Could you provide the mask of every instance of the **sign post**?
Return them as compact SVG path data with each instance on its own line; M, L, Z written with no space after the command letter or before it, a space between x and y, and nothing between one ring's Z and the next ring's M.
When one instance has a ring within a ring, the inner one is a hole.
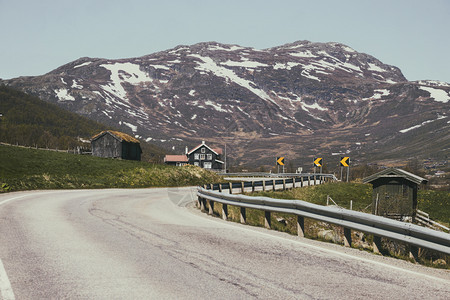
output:
M343 167L347 167L347 178L346 180L348 183L349 179L349 171L350 161L350 157L341 157L340 163L341 169L341 182L342 180L342 171Z
M285 157L277 157L276 159L276 163L278 167L278 174L279 172L279 167L280 165L283 166L283 173L284 173Z
M314 158L314 173L316 173L316 167L320 167L320 173L322 173L323 160L320 156L319 158Z

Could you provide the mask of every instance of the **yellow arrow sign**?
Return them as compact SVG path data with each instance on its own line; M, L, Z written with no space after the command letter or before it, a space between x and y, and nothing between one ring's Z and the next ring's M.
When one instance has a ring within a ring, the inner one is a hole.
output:
M322 158L316 158L314 161L314 165L318 167L322 167Z
M349 163L350 163L349 159L351 158L348 157L341 157L340 164L341 162L341 166L345 167L349 167Z
M277 164L277 165L281 165L284 166L284 157L277 157L277 162L276 160Z

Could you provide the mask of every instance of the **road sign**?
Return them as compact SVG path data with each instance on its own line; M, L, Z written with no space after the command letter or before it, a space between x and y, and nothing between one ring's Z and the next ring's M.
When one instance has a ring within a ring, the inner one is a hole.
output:
M350 162L350 158L348 157L341 157L341 158L340 162L341 166L345 167L349 167Z
M314 166L321 167L322 167L322 162L323 162L322 158L315 158L314 161Z
M277 157L277 161L276 159L277 165L285 166L283 165L285 165L284 158L286 157Z

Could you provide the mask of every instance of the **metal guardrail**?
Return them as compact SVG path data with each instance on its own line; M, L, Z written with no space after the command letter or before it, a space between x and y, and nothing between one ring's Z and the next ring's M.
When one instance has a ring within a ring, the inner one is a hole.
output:
M214 191L214 185L209 185L210 189L199 187L197 193L199 203L202 208L206 208L206 202L208 200L211 214L214 202L223 203L222 218L227 219L227 205L231 205L241 207L241 222L245 224L245 208L250 208L262 210L266 212L266 227L270 227L270 212L274 212L294 214L298 216L298 234L304 236L304 217L342 226L344 227L344 244L348 246L351 245L351 230L356 230L374 235L374 252L379 252L381 245L381 237L404 242L416 247L426 248L441 252L446 254L450 254L450 234L426 228L413 224L394 220L378 216L337 207L328 207L314 204L299 200L291 200L277 199L265 197L253 197L249 196L228 194L218 191ZM416 257L418 249L411 250L411 256ZM242 187L246 183L238 183ZM222 191L225 191L222 186Z

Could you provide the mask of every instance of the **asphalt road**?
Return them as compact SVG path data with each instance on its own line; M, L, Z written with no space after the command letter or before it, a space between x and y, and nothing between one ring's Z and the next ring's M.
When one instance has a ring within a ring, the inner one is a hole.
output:
M277 232L224 221L205 215L190 206L194 196L188 188L163 189L50 191L10 193L0 195L0 293L4 299L235 299L448 299L450 292L450 272L428 268L410 263L339 246L300 238Z

